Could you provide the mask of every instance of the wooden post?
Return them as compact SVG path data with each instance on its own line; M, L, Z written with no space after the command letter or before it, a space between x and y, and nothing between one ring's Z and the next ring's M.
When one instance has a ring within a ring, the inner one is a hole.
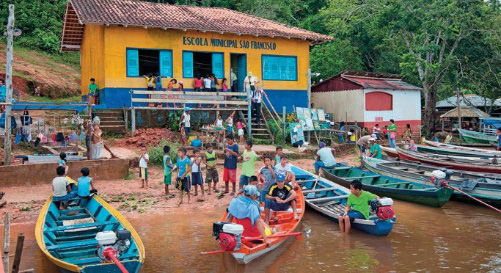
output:
M15 20L14 15L14 5L10 4L9 7L9 13L7 29L7 35L6 58L6 75L5 79L6 85L6 93L5 102L7 103L5 109L5 124L4 153L4 165L10 165L11 147L11 121L12 99L13 88L12 81L12 73L13 51L13 40L14 24ZM8 268L5 269L8 270Z
M135 111L134 107L131 106L131 128L132 134L134 134L136 129L136 118Z
M286 106L283 106L283 141L285 145L286 135Z
M311 68L308 68L307 76L308 80L308 88L307 92L308 98L308 104L307 106L308 108L311 107Z
M6 272L9 272L9 258L10 238L10 221L9 212L5 212L4 232L4 243L3 260L4 268Z
M460 129L462 129L462 125L461 110L460 100L459 96L460 94L460 90L458 89L457 88L456 95L458 114L458 124Z
M19 266L21 261L22 251L23 253L24 240L25 236L24 233L19 233L18 236L17 240L15 256L14 255L14 260L12 268L12 273L18 273L19 271Z

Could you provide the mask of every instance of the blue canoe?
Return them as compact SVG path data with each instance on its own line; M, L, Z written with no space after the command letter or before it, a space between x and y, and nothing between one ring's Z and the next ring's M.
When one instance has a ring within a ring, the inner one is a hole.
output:
M332 220L338 223L338 217L345 210L348 196L350 194L350 190L326 179L318 176L294 166L292 169L295 174L298 184L302 187L306 204L313 209L323 214ZM382 220L376 214L371 214L368 220L360 219L355 219L352 224L352 228L377 236L387 236L391 231L396 220L396 216L388 220Z
M78 205L69 206L67 210L59 210L50 197L43 206L36 224L35 233L37 244L50 261L60 268L62 272L107 273L120 273L119 267L112 263L102 262L96 252L98 243L95 237L98 232L107 231L127 230L131 232L130 248L120 253L119 260L129 273L136 273L144 262L145 252L141 239L129 222L115 209L98 196L94 195L83 208ZM74 203L79 200L75 199Z

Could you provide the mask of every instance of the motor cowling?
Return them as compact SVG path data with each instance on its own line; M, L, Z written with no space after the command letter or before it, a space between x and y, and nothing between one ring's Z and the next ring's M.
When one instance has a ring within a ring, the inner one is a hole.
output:
M98 242L97 254L100 259L104 262L110 262L110 258L105 255L105 251L109 255L113 255L117 258L119 258L120 254L130 248L131 232L125 229L123 230L119 230L115 232L113 231L108 231L98 232L95 237Z
M227 251L239 251L241 244L241 239L243 231L243 227L242 225L226 222L217 222L213 224L213 234L219 242L221 249Z
M378 200L371 200L370 203L371 211L377 215L380 219L384 220L388 220L393 218L395 214L392 206L394 201L390 198L382 198Z

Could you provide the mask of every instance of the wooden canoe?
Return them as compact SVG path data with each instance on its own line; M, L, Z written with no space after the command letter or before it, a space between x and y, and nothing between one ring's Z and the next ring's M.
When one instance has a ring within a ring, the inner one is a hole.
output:
M380 146L383 152L385 152L387 156L398 158L398 153L395 148L388 147L382 146Z
M367 171L359 168L348 166L342 166L338 165L333 168L322 168L323 176L330 180L348 188L352 180L361 180L364 189L378 195L429 206L434 207L441 207L449 200L453 192L450 188L441 187L437 188L433 185L423 185L419 183L387 176L381 175L375 172Z
M239 264L247 264L255 259L268 253L279 247L283 242L290 237L275 237L270 239L271 243L268 247L263 240L256 240L252 241L242 240L242 245L238 251L231 252L231 254ZM302 190L300 189L295 190L297 195L296 198L296 206L299 219L295 221L291 208L287 211L278 211L277 214L278 222L270 222L270 228L276 230L276 234L285 234L295 232L303 217L305 209L305 201ZM261 216L264 220L264 203L261 203L261 207L262 211ZM223 215L222 222L226 221L227 217L227 212Z
M402 149L397 147L397 151L400 159L420 162L437 166L446 167L450 169L470 171L476 172L493 173L501 173L501 163L499 158L498 160L498 164L494 164L485 160L479 159L470 159L463 157L463 158L451 156L440 155L421 153Z
M439 149L435 150L435 153L439 153L443 154L454 155L479 157L492 157L496 156L501 158L501 151L490 150L477 148L459 146L455 145L447 144L426 140L425 141L426 145L434 147ZM420 147L426 147L425 145ZM419 151L419 145L418 148Z
M488 135L480 132L473 131L461 129L458 129L458 130L462 137L466 142L475 143L487 143L496 142L496 136L492 135Z
M59 210L52 201L52 197L48 198L41 210L36 224L35 235L38 246L47 258L64 272L73 272L96 273L101 272L120 273L119 267L112 263L102 263L96 252L98 244L95 237L98 232L106 230L117 230L126 229L131 232L132 238L128 249L120 254L119 260L130 273L137 273L145 258L145 249L139 236L132 226L122 215L99 196L95 195L88 202L86 206L71 205L67 210Z
M447 180L450 185L463 191L474 197L479 199L496 207L501 207L501 175L495 174L486 174L463 171L450 170L435 166L405 161L388 161L364 156L362 159L363 166L369 170L383 175L390 176L395 178L408 180L424 184L431 184L431 172L438 170L445 171L450 175L450 179ZM478 204L478 203L459 192L455 191L450 199L459 201Z
M296 167L291 167L296 176L296 179L304 191L307 195L305 201L308 206L326 216L333 221L338 222L338 217L345 210L347 202L348 196L351 192L348 188L343 187L324 178L316 176L311 173ZM371 214L369 219L355 219L352 225L352 228L377 236L386 236L391 232L393 225L396 221L396 217L386 220L380 219L377 215ZM317 183L314 182L318 179Z

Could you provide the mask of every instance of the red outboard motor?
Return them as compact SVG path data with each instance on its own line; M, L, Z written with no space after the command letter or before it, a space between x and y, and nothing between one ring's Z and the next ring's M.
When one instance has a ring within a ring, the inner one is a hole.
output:
M394 215L394 211L392 207L394 201L390 198L382 198L379 200L373 200L369 201L370 206L371 208L371 212L377 215L380 219L384 220L388 220L393 218L395 214Z
M243 231L243 227L242 225L226 222L217 222L213 224L213 234L219 242L221 249L225 251L239 251L241 244L241 238Z

